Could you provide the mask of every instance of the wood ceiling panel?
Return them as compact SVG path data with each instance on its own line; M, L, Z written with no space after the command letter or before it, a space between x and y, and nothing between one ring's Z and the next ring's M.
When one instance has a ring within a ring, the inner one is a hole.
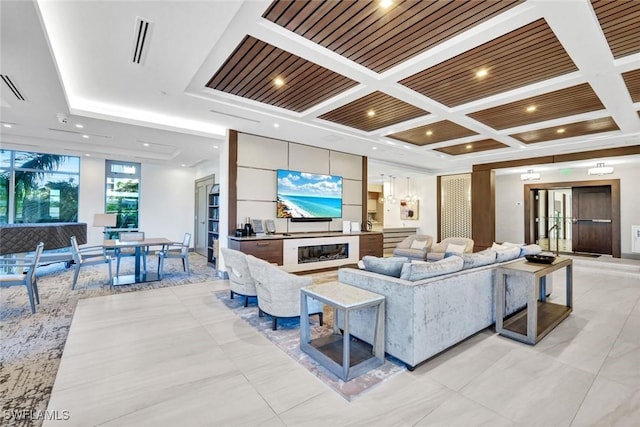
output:
M543 18L529 24L400 81L404 85L447 106L452 107L575 71L577 68ZM485 70L489 73L482 78L475 75L479 70Z
M413 0L397 1L388 9L381 8L379 1L330 1L276 0L268 8L263 17L289 30L376 72L382 72L518 5L523 0L504 0L500 1L482 0L462 2L458 0L418 1Z
M592 5L614 57L618 58L640 52L640 37L639 33L640 23L640 1L636 0L631 1L627 0L591 0Z
M633 70L622 74L624 81L631 96L633 102L640 102L640 69L636 70ZM640 29L638 37L640 38Z
M370 94L320 116L323 119L368 132L388 126L396 124L428 114L429 112L421 109L405 102L378 91ZM376 113L372 116L367 115L372 109Z
M471 130L452 122L446 120L388 135L387 137L420 146L431 144L435 143L464 137L468 136L477 135L477 133Z
M522 142L527 144L586 135L604 132L620 130L615 121L610 117L596 119L567 124L550 128L539 129L510 135Z
M438 148L434 150L451 155L459 155L470 154L483 151L498 149L507 147L509 146L498 141L491 139L487 139L465 144L461 144Z
M248 35L207 83L208 87L245 98L294 111L301 112L342 92L356 85L355 81ZM277 77L282 78L285 84L278 88L273 81Z
M485 124L495 129L505 129L578 114L604 109L603 105L588 83L578 85L528 98L469 114L468 116ZM536 106L535 111L531 112L526 111L529 106Z

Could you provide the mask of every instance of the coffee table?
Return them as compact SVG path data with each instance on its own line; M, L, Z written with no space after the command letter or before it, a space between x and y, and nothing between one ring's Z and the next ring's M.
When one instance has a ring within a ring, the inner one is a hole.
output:
M384 363L385 324L385 297L356 287L336 282L314 285L301 288L301 314L300 329L301 333L300 346L302 351L308 354L326 368L345 382L350 380ZM310 335L308 308L308 298L313 298L334 308L333 334L324 336L311 340ZM349 314L357 310L361 310L372 306L376 307L377 313L375 324L370 325L375 329L373 348L360 341L352 341L349 332ZM340 335L338 325L338 311L343 315L343 334Z

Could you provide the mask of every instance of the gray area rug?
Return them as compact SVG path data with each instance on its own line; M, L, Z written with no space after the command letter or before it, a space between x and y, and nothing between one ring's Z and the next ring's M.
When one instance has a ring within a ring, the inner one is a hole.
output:
M169 260L165 262L164 277L161 281L110 288L105 284L108 277L106 265L83 267L75 290L71 290L74 269L67 269L62 262L39 268L37 273L41 304L37 305L35 314L31 314L25 287L0 288L0 408L0 425L39 426L42 422L38 417L47 407L77 302L81 299L126 292L132 292L216 280L215 270L208 266L205 257L191 253L190 258L191 276L183 272L181 260ZM121 273L126 274L133 271L133 258L124 258L121 264ZM155 257L148 257L148 269L153 272L157 267ZM5 411L25 416L12 417L9 421Z

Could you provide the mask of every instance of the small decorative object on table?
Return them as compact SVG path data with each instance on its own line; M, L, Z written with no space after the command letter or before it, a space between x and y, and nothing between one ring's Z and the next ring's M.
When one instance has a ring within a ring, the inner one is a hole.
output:
M554 260L555 262L556 256L542 253L540 254L530 255L526 255L525 257L527 261L535 263L549 264L553 263Z

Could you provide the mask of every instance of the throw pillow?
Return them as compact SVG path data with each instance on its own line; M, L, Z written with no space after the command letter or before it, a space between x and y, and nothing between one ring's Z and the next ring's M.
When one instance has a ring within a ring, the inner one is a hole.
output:
M504 242L503 241L502 246L511 247L520 247L524 246L524 243L518 243Z
M466 245L462 244L458 244L448 243L447 247L445 252L452 253L463 254L466 248Z
M460 271L462 269L463 261L459 256L451 256L436 262L418 263L405 263L402 267L400 278L405 280L414 281L425 279L432 277Z
M460 254L463 260L463 265L462 270L467 269L493 264L496 260L497 252L490 249L486 249L475 253Z
M411 249L415 249L422 250L426 248L426 245L427 241L425 240L413 240L410 246Z
M494 242L491 248L492 250L496 251L503 250L507 249L507 246Z
M402 270L402 268L404 263L408 263L411 261L406 257L386 257L380 258L372 256L364 256L362 260L366 271L370 271L376 273L399 278Z
M527 255L534 255L539 254L543 251L542 250L540 246L536 244L532 244L528 245L525 245L520 248L521 251L519 257L523 257Z
M497 255L496 256L496 262L504 262L512 260L518 258L520 255L521 248L519 247L512 247L502 250L496 251Z

